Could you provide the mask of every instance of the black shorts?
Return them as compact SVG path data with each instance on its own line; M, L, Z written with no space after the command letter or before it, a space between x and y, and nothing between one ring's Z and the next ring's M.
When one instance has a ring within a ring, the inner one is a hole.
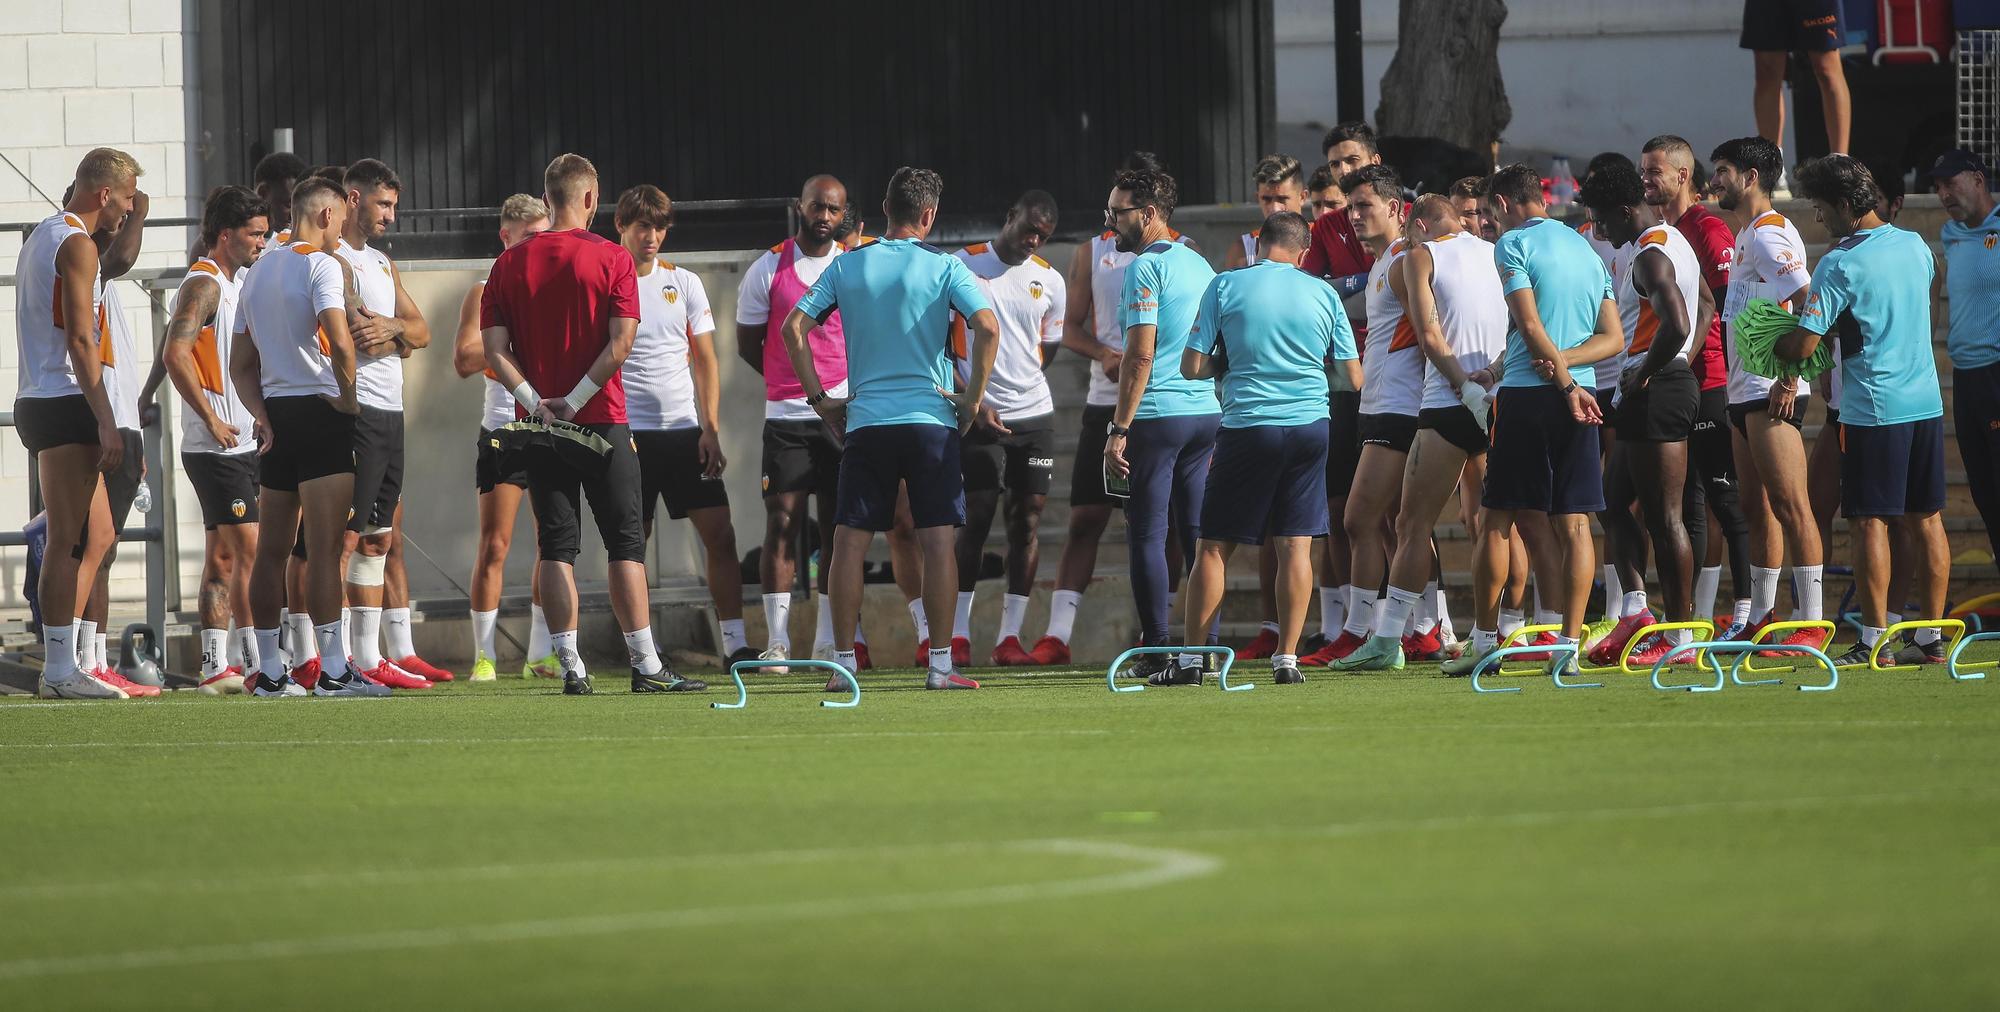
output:
M1203 539L1257 545L1267 537L1318 537L1328 534L1328 509L1323 487L1313 481L1324 476L1327 432L1321 424L1314 422L1296 426L1256 426L1218 429L1208 472L1200 517L1200 535Z
M837 496L842 451L822 421L806 421L765 420L762 450L762 494L766 496L796 492L811 492L830 504Z
M1753 415L1768 415L1770 402L1768 397L1749 402L1729 405L1728 410L1730 422L1737 432L1747 438L1747 418ZM1800 397L1795 400L1792 416L1784 421L1796 429L1803 429L1802 415L1808 403L1806 398Z
M1486 453L1490 445L1489 434L1469 408L1461 404L1447 407L1421 409L1417 420L1419 428L1437 431L1447 442L1471 456L1475 456Z
M965 492L971 493L1004 489L1020 494L1046 495L1052 486L1055 445L1052 413L1005 423L1012 433L1001 436L975 427L962 438L960 450ZM1098 460L1101 467L1102 453L1100 445Z
M886 532L893 527L899 494L906 484L915 529L964 525L965 515L959 432L954 426L917 423L870 426L848 430L841 462L836 524L860 530Z
M33 453L65 445L98 445L98 423L85 397L81 393L51 398L18 398L14 404L14 425L25 448Z
M112 525L115 531L124 529L139 487L143 479L145 468L143 435L137 430L119 429L123 440L123 453L119 469L104 476Z
M1845 425L1841 431L1842 460L1841 477L1841 510L1846 517L1881 517L1928 514L1941 510L1945 501L1945 461L1942 416L1919 421L1880 426Z
M1616 386L1598 388L1594 394L1602 416L1602 424L1600 428L1609 432L1615 436L1617 421L1617 409L1615 405L1617 390Z
M1739 48L1761 52L1826 52L1840 49L1844 45L1845 31L1839 0L1746 0Z
M1082 410L1078 443L1073 464L1070 488L1071 506L1107 505L1123 509L1125 499L1106 494L1103 487L1104 448L1107 436L1107 427L1115 417L1115 407L1086 405Z
M303 483L331 475L355 473L354 434L357 416L345 414L316 394L268 398L265 403L273 440L270 449L261 456L259 480L261 487L295 493Z
M1329 395L1329 441L1325 476L1326 492L1329 499L1345 498L1350 492L1354 474L1358 466L1361 448L1360 415L1359 411L1360 395L1358 391L1332 391Z
M1359 436L1362 445L1382 446L1407 455L1419 425L1419 416L1388 413L1359 415Z
M581 546L581 497L585 497L611 562L643 562L645 543L640 500L641 479L638 460L629 431L624 423L579 423L612 445L604 465L586 472L545 447L526 454L529 495L536 517L540 560L573 564Z
M510 485L523 490L527 489L527 476L525 467L517 466L509 470L502 462L499 443L495 435L495 430L481 429L477 439L475 477L476 487L481 494L486 493L503 484Z
M643 524L650 530L658 503L664 498L671 519L684 519L694 510L728 506L727 493L722 478L705 478L699 452L700 428L634 431L632 435L639 461L641 478L641 514Z
M181 456L182 464L200 504L204 529L212 530L218 527L258 523L257 483L259 458L255 452L231 453L184 452Z
M1645 386L1629 392L1618 406L1615 434L1620 441L1659 443L1687 441L1691 436L1701 404L1702 394L1698 381L1684 359L1676 358L1649 379Z
M356 419L354 434L354 453L356 472L352 513L347 526L352 532L387 531L393 527L396 507L400 503L404 465L404 413L363 405Z
M1545 384L1525 387L1501 387L1493 404L1491 435L1482 505L1494 510L1529 510L1560 514L1599 513L1605 508L1599 442L1595 427L1575 421L1566 396L1554 386Z

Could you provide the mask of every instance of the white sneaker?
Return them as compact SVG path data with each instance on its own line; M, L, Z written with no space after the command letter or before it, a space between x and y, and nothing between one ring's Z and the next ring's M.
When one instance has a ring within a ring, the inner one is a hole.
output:
M92 699L97 700L130 698L127 693L90 675L79 672L72 679L64 681L49 681L45 679L40 683L39 696L46 699Z
M316 683L312 692L314 696L352 698L378 698L390 696L390 687L370 681L350 667L341 678L336 679L323 673Z
M837 661L837 649L831 642L822 644L816 644L812 655L815 660L828 661Z
M274 681L260 671L255 673L247 680L248 694L254 697L303 697L309 695L306 689L287 675Z
M759 654L759 661L781 661L789 659L789 649L787 645L780 643L772 643ZM758 669L773 674L785 674L789 672L789 667L784 665L778 665Z

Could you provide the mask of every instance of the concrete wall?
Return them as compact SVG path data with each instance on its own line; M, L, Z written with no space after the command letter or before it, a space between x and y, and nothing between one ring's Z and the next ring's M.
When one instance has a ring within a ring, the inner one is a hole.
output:
M180 217L189 213L187 132L194 98L183 82L184 53L192 37L185 33L182 0L0 0L0 156L0 222L37 221L51 213L83 153L95 146L114 146L132 153L145 171L139 186L149 194L154 217ZM26 519L28 456L13 433L0 433L0 527L18 529ZM0 404L11 404L17 386L13 290L0 286L0 328L9 350L0 357ZM183 265L189 235L182 229L149 230L140 267ZM152 332L147 295L137 283L118 282L119 297L142 344ZM0 550L0 608L20 604L21 551ZM115 567L113 592L120 599L137 599L143 594L143 568L129 559ZM0 232L0 275L12 275L21 235ZM142 349L143 366L151 367L151 346Z

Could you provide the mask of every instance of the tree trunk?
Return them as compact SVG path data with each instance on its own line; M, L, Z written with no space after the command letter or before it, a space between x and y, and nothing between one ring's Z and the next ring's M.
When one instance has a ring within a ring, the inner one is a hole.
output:
M1500 28L1508 13L1504 0L1400 0L1397 51L1381 82L1381 97L1376 113L1376 130L1382 136L1433 137L1485 154L1493 149L1511 118L1497 54Z

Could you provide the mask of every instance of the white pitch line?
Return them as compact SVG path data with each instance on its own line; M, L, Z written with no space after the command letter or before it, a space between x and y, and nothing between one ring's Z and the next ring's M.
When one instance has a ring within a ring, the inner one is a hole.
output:
M1035 728L1031 729L984 729L905 731L789 732L765 734L705 734L697 732L676 735L532 737L325 739L165 741L157 742L89 741L29 743L0 743L0 750L131 749L181 749L267 747L432 746L472 745L673 743L690 744L712 741L733 741L987 737L1095 736L1114 734L1110 729Z
M348 934L138 950L93 956L37 957L0 961L0 980L243 961L494 944L761 922L816 920L1023 903L1140 890L1213 874L1223 866L1219 858L1189 851L1096 840L1052 839L995 844L996 848L1137 863L1140 867L1073 879L861 897L538 919L420 929L397 928Z

